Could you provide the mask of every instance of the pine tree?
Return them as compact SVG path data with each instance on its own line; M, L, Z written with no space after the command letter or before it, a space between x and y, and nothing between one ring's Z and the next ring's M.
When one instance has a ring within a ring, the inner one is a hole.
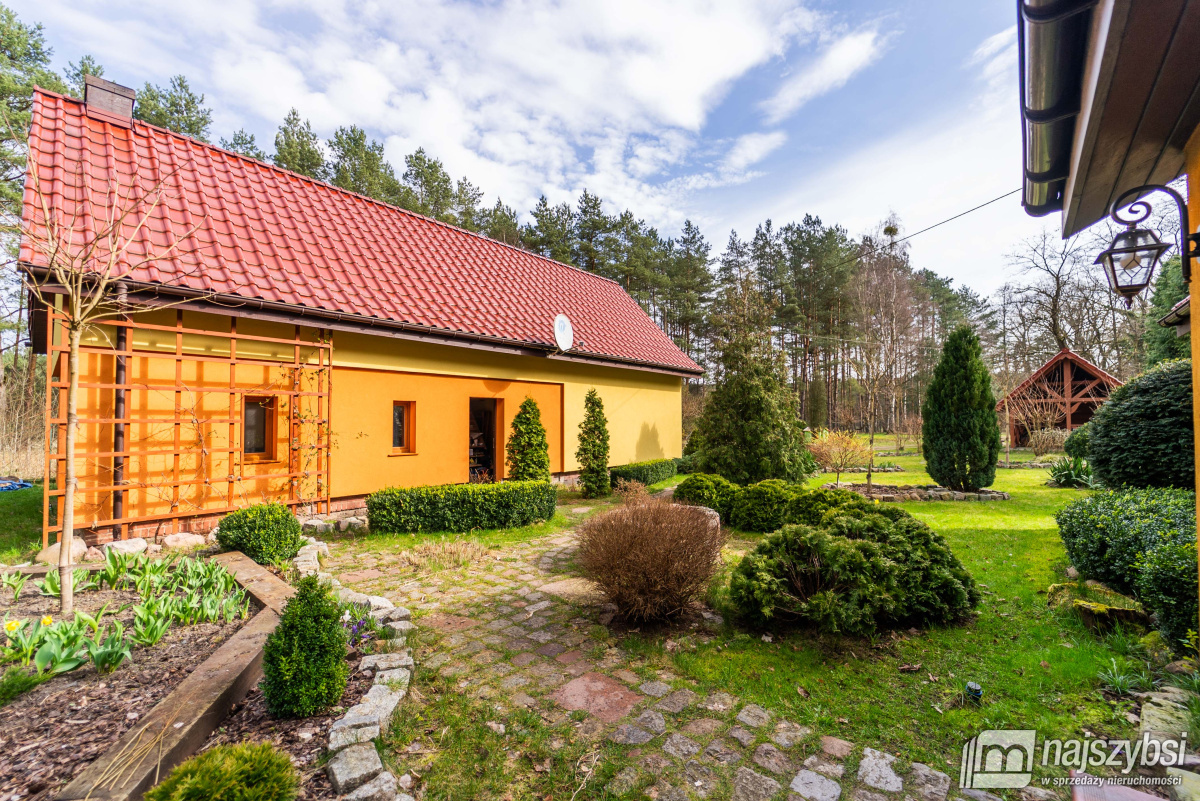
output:
M262 161L266 161L266 155L257 144L254 135L242 129L240 129L234 133L230 139L221 138L218 146L231 151L236 152L248 157Z
M828 423L828 406L824 378L818 377L810 381L808 395L808 424L814 430L824 429Z
M608 472L609 446L609 435L603 403L596 389L592 387L585 396L585 409L584 420L580 423L579 443L576 456L580 463L580 480L585 498L594 498L607 496L611 492L610 477Z
M512 422L510 436L506 445L506 451L508 470L508 478L515 481L550 481L549 448L545 429L541 421L540 408L532 398L526 396Z
M414 193L397 179L392 165L386 160L382 143L368 138L364 130L356 126L338 128L329 142L330 159L327 169L330 182L341 188L367 196L383 202L412 209L417 203Z
M69 62L65 75L69 88L69 93L73 96L81 99L84 97L85 79L89 75L98 78L102 78L104 74L104 69L93 56L84 54L77 62Z
M404 185L411 191L411 202L405 206L415 212L449 222L454 222L455 190L453 181L440 160L429 156L422 147L405 157L405 171L402 177Z
M165 88L147 83L137 97L134 115L137 119L204 141L208 141L212 112L204 105L205 95L194 93L185 76L177 75L170 79L169 85Z
M308 120L302 121L296 109L292 108L286 116L275 137L275 154L272 159L277 166L299 173L318 180L324 180L326 176L326 168L319 137L314 133Z
M601 199L585 189L579 199L574 219L575 229L573 262L583 269L598 275L609 276L612 271L604 261L604 240L609 235L613 221L604 213Z
M550 206L545 196L541 196L537 205L531 214L535 221L522 229L522 240L526 247L536 253L569 264L573 263L574 213L568 203Z
M488 210L481 212L479 230L488 237L512 246L521 246L521 231L517 213L513 208L506 205L498 198L495 206Z
M1000 446L1000 436L989 372L982 358L982 349L977 334L964 324L956 329L947 339L927 390L923 409L922 439L928 473L939 484L958 491L976 491L993 483Z
M747 278L722 293L721 306L727 310L718 321L716 342L720 367L713 390L709 394L692 440L699 438L693 459L699 472L716 473L740 485L772 478L799 481L817 472L817 465L806 447L806 438L798 398L787 386L781 353L770 346L770 309Z

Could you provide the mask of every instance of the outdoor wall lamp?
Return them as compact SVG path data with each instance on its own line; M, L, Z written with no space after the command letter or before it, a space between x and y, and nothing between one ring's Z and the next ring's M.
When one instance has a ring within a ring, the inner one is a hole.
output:
M1095 263L1103 265L1108 282L1115 293L1122 297L1127 308L1131 306L1133 298L1149 285L1155 266L1171 245L1162 242L1154 232L1136 225L1148 219L1152 207L1143 199L1135 200L1125 211L1132 219L1121 218L1121 208L1127 199L1152 191L1162 191L1171 196L1177 204L1181 228L1180 243L1183 280L1190 284L1192 258L1200 256L1200 234L1191 233L1186 203L1177 191L1165 185L1145 185L1128 190L1118 197L1111 207L1110 216L1114 221L1126 225L1127 229L1116 236L1110 246L1097 257Z

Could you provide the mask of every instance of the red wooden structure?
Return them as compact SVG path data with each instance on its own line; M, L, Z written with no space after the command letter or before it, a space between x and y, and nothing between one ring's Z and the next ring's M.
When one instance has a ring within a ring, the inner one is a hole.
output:
M1020 446L1027 443L1029 431L1051 428L1064 429L1070 431L1089 421L1098 406L1108 398L1110 392L1124 383L1068 348L1064 348L1005 396L996 406L1003 425L1007 421L1011 445Z

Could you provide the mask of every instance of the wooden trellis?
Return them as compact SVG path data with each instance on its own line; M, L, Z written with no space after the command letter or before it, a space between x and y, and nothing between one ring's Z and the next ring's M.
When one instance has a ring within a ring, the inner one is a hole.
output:
M133 526L154 525L160 535L179 532L182 519L223 514L255 500L271 500L321 513L329 513L332 343L329 331L295 326L293 339L238 333L238 317L228 316L228 331L184 327L184 311L175 309L175 325L154 324L133 318L107 322L104 327L115 332L111 345L81 345L80 356L96 361L84 374L113 380L79 381L80 398L89 393L89 403L81 402L75 464L88 466L76 480L76 529L124 540ZM47 319L46 427L44 472L43 547L60 531L64 505L67 362L66 317L50 308ZM276 405L286 405L285 456L257 466L242 453L242 401L247 397L269 397ZM291 347L291 359L279 360L239 354L238 344ZM227 380L206 385L204 381L186 382L189 363L197 376L206 364L227 366ZM184 346L188 337L228 342L228 355L191 352ZM145 332L147 339L174 339L173 350L135 346L136 332ZM151 396L171 396L169 417L148 410ZM132 427L158 427L136 443L129 435ZM131 410L129 400L137 392L146 400L140 415ZM151 478L146 476L153 458L169 464ZM224 398L225 411L207 409L207 398ZM217 448L210 440L223 430L225 443ZM246 381L249 372L268 380ZM166 506L161 511L137 512Z

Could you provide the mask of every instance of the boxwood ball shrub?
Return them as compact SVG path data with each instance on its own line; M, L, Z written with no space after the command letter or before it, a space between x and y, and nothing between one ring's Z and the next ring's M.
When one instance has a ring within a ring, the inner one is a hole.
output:
M431 532L466 532L478 529L514 528L550 519L554 515L557 495L554 485L546 481L514 481L491 484L463 484L405 488L396 487L383 489L368 496L367 505L370 530L375 532L398 533Z
M275 717L292 718L309 717L336 704L341 698L347 683L348 669L346 661L347 641L345 628L341 624L339 607L325 586L321 585L314 575L299 580L295 593L285 606L276 629L268 636L264 649L262 689L267 708Z
M614 485L620 479L627 481L636 481L645 485L649 486L672 477L676 474L676 464L674 459L658 459L614 467L610 469L611 479Z
M1067 438L1063 445L1063 449L1067 456L1073 459L1088 459L1088 445L1089 429L1090 423L1086 423L1081 426L1073 430Z
M1140 556L1136 564L1135 594L1147 611L1153 614L1159 631L1166 642L1179 652L1191 651L1194 645L1189 642L1189 631L1197 631L1198 602L1197 553L1195 540L1190 538L1158 545Z
M1106 486L1192 488L1194 481L1191 360L1164 361L1111 392L1108 400L1097 409L1088 429L1088 457L1094 473Z
M591 518L579 528L579 562L585 574L597 584L622 615L633 621L661 619L678 614L706 589L718 566L725 535L708 510L650 498Z
M821 526L789 525L769 535L736 566L730 581L730 599L739 613L751 623L763 626L795 624L812 626L829 633L868 635L887 628L935 625L964 618L979 602L979 593L972 578L941 536L899 509L886 516L867 508L849 506L828 511Z
M734 500L730 517L732 526L743 531L765 532L777 530L787 522L787 511L789 503L799 490L799 486L776 479L770 479L742 488Z
M296 797L299 784L298 775L288 756L274 748L269 742L217 746L178 765L162 782L145 793L145 801L289 801Z
M287 507L277 503L255 505L237 510L225 516L220 522L217 535L218 541L223 548L240 551L259 564L270 564L295 557L303 543L300 523Z
M721 476L713 474L696 473L691 475L676 486L673 496L675 501L689 505L704 506L717 511L723 523L729 523L734 499L741 490L738 486Z
M1055 513L1059 531L1071 563L1083 577L1098 580L1116 591L1127 594L1134 590L1139 556L1160 545L1195 540L1195 493L1190 491L1175 489L1127 490L1100 492L1070 503Z

